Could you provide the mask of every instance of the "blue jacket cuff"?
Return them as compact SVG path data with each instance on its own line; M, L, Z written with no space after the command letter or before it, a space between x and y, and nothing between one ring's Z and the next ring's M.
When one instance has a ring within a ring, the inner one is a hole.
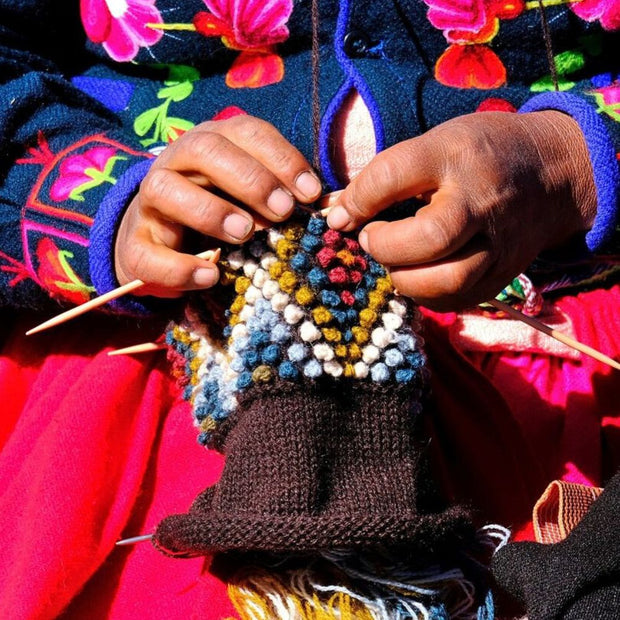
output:
M520 108L519 113L525 113L552 109L561 111L571 116L579 125L584 135L592 164L597 195L597 213L592 227L585 238L588 249L594 253L604 253L613 240L618 222L618 199L620 192L620 175L614 144L603 121L592 106L577 96L564 92L547 92L533 97Z
M127 169L105 196L100 205L91 230L89 252L89 263L91 278L98 295L106 293L118 287L119 283L116 279L114 265L114 245L118 224L130 200L136 192L140 183L150 169L154 159L139 160L140 161ZM127 297L111 302L108 307L120 312L143 315L149 313L145 305L139 302L136 297Z

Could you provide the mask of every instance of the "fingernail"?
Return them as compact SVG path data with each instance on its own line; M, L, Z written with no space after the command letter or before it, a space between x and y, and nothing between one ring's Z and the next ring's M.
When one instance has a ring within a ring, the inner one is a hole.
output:
M294 200L292 196L280 188L276 188L270 195L267 201L268 208L274 213L279 216L286 216L293 208L294 204Z
M358 238L358 242L365 252L368 252L368 234L366 230L362 230L359 234Z
M226 217L223 223L223 230L229 235L239 240L244 239L249 233L252 227L252 221L245 217L237 213L233 213Z
M350 217L347 211L341 206L334 206L329 212L327 216L327 222L330 228L337 229L342 229L349 225L351 221Z
M316 177L315 175L309 172L304 172L298 176L295 182L297 189L302 193L309 198L314 198L320 193L322 189L320 181Z
M200 287L209 287L213 286L216 282L218 278L218 274L217 270L208 268L199 268L194 271L193 276L193 280L196 285Z

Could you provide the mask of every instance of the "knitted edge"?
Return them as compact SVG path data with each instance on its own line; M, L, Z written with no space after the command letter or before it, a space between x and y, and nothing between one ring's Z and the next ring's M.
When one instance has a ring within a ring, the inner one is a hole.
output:
M587 248L594 253L602 253L612 241L618 221L618 196L620 192L620 173L613 142L603 121L592 106L577 96L562 92L547 92L533 97L520 108L519 113L526 113L551 109L563 112L571 116L579 125L585 138L593 170L597 196L598 209L592 228L585 236Z
M154 160L150 158L140 161L128 168L108 192L102 201L96 216L91 230L89 252L89 263L92 282L99 295L106 293L119 286L115 276L114 263L114 242L119 222L130 199L135 193L139 185L149 170ZM142 315L149 313L148 309L134 297L127 298L111 302L109 306L113 309Z

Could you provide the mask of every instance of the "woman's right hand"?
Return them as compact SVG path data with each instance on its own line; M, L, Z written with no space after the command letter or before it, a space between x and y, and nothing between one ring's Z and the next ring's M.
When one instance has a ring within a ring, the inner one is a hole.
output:
M144 281L146 285L139 290L139 294L163 297L178 297L184 291L211 287L218 281L219 273L216 265L180 251L185 229L190 228L204 235L229 243L243 243L253 235L256 220L278 222L287 218L294 209L295 201L310 203L320 197L321 185L309 163L271 124L246 114L223 120L202 123L181 136L158 156L124 215L120 225L115 246L115 266L117 279L121 285L136 279Z

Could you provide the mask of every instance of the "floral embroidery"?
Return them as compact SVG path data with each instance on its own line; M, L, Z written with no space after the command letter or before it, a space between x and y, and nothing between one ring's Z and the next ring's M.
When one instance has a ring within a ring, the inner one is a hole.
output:
M503 86L506 81L506 70L500 58L487 45L498 33L500 20L512 19L521 14L525 7L524 0L424 0L429 7L427 16L432 25L441 30L450 45L437 61L435 68L435 77L441 83L452 87L489 89Z
M115 156L116 151L114 147L97 146L78 154L67 157L60 164L58 177L50 189L50 196L54 201L61 202L69 198L78 201L84 201L83 193L106 182L115 184L117 180L110 175L117 160L127 158L120 156Z
M157 98L163 100L162 104L147 110L139 115L134 122L134 130L138 136L144 136L152 129L152 136L140 141L143 146L148 147L158 142L171 143L181 135L193 127L194 123L185 119L168 116L168 111L171 103L181 101L190 96L193 91L193 82L199 79L199 72L192 67L181 65L169 65L170 79L164 83L164 87L158 91Z
M598 105L597 111L600 113L604 113L611 117L614 120L620 122L620 81L617 81L609 85L601 87L589 92L595 99Z
M620 3L616 0L582 0L570 4L571 10L577 15L586 21L591 22L599 20L603 28L610 31L620 29Z
M41 284L50 292L52 297L60 298L78 304L86 302L95 291L93 286L88 286L81 281L68 262L75 256L70 251L60 250L52 240L44 238L38 244L36 252L39 263L38 278Z
M83 26L89 39L95 43L100 43L113 60L120 62L132 61L138 53L141 47L147 47L155 44L164 36L162 31L152 27L153 24L161 24L163 20L160 13L155 5L155 0L80 0L80 9Z
M511 113L517 112L516 107L511 103L505 99L501 98L490 97L482 101L477 108L476 112L492 111L513 112Z

